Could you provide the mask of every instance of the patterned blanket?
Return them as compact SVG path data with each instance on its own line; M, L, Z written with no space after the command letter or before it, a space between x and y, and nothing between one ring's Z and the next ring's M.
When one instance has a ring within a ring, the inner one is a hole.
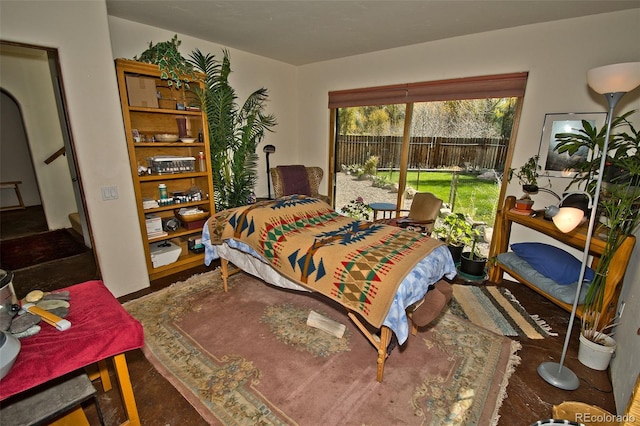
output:
M230 238L244 242L255 250L277 270L292 281L335 300L350 310L358 313L374 327L379 328L388 312L400 283L416 264L443 243L415 232L381 224L357 221L339 214L324 202L317 199L299 195L294 195L219 212L209 220L209 231L213 245Z

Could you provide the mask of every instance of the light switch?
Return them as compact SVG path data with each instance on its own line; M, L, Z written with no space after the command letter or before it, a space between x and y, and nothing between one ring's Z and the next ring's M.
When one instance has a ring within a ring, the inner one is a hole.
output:
M109 186L101 187L101 191L102 199L103 201L114 200L119 198L118 189L118 187L114 185L115 186Z

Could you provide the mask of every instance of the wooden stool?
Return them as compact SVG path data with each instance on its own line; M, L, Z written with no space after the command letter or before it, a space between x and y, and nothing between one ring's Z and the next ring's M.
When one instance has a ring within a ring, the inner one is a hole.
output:
M0 211L9 210L25 209L25 207L18 185L22 183L21 181L11 181L7 182L0 182L0 189L12 189L14 190L18 200L18 204L10 206L0 207Z
M3 404L0 410L0 418L10 422L15 425L34 425L48 423L54 421L51 425L59 424L72 424L76 425L89 424L80 405L89 399L93 398L101 425L104 423L96 395L98 393L85 373L73 373L70 375L64 376L60 379L45 385L44 389L34 388L36 393L31 392L24 397L11 401L7 405ZM74 416L70 423L67 416Z

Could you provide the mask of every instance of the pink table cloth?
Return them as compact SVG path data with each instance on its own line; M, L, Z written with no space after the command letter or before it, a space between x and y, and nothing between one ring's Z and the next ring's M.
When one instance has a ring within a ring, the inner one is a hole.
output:
M143 346L144 338L142 325L126 311L101 281L90 281L65 288L70 294L69 315L65 318L71 322L71 328L65 331L59 331L45 322L40 322L42 329L37 335L21 339L21 350L11 370L0 382L0 401L21 392L78 369L102 360Z

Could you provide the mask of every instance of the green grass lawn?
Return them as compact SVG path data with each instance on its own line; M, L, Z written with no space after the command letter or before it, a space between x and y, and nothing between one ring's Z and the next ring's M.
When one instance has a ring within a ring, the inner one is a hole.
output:
M485 221L489 226L493 226L500 188L496 183L477 179L475 175L467 174L458 174L458 185L454 200L451 195L451 186L452 174L448 172L425 172L409 171L407 178L407 186L411 186L419 192L431 192L446 203L453 203L454 212L461 212L478 221ZM380 171L377 176L385 177L392 182L398 182L399 172L390 172Z

